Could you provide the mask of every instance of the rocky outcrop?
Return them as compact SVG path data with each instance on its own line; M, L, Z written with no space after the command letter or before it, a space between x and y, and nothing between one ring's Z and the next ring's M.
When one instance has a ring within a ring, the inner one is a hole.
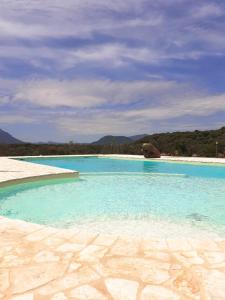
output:
M160 152L153 144L149 143L144 143L142 147L142 150L145 158L160 158L161 155Z

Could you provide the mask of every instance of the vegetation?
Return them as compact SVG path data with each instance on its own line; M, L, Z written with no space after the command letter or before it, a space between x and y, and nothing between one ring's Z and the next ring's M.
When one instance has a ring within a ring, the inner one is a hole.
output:
M3 144L5 145L0 145L0 156L29 156L50 155L61 155L84 154L113 154L111 153L120 154L141 154L141 145L130 144L122 145L102 145L80 144L74 144L68 143L70 144L57 144L53 145L47 144L25 144L9 145Z
M159 150L160 148L161 153L165 153L170 155L191 156L195 155L198 156L211 157L215 157L218 152L218 156L223 157L225 152L225 127L221 127L223 128L217 130L199 131L197 130L193 132L180 132L168 133L154 134L141 139L138 143L150 142L154 144Z
M85 144L76 144L72 143L64 144L31 144L23 143L25 144L8 145L4 144L0 145L0 156L10 156L55 155L84 154L142 154L142 143L149 142L156 146L162 153L169 155L191 156L195 155L197 156L216 157L216 147L217 149L218 156L224 157L225 149L225 127L217 130L199 131L197 130L193 132L179 132L155 134L146 136L140 140L126 144L109 144L105 145ZM216 141L219 144L216 146Z
M148 135L146 134L139 134L141 135L129 136L130 137L122 136L113 136L111 135L105 136L94 142L91 144L98 145L103 145L122 144L128 144L141 139Z

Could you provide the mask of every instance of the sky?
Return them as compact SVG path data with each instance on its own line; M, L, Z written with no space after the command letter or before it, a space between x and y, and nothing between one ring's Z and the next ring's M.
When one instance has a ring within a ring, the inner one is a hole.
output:
M225 1L194 0L66 0L0 0L0 128L25 141L31 142L48 141L61 141L88 142L93 141L104 135L132 135L158 132L199 130L218 128L225 125Z

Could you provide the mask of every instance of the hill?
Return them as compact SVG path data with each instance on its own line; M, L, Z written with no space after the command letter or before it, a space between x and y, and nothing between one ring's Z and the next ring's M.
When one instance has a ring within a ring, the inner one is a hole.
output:
M133 142L134 141L130 138L125 136L114 136L108 135L110 136L105 136L94 142L90 144L95 145L115 145L128 144Z
M217 130L208 130L202 131L196 130L192 132L182 132L162 133L149 135L135 142L136 144L140 144L148 142L152 143L163 153L174 155L189 156L195 155L202 156L215 156L218 149L218 153L224 154L225 150L225 126ZM216 147L216 142L219 144Z
M136 135L128 137L132 140L135 141L142 139L147 136L149 135L146 134L139 134L141 135Z
M148 135L146 134L139 134L141 135L128 136L130 137L124 136L113 136L111 135L105 136L96 141L90 144L95 145L116 145L129 144L133 142L141 139Z
M15 138L11 135L5 131L4 131L0 129L0 144L22 144L23 142Z

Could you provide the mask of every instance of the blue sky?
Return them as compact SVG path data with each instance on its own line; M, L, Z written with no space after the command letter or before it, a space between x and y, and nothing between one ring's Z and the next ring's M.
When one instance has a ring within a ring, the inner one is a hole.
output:
M170 131L218 128L225 125L225 5L225 1L193 0L84 0L0 0L0 128L9 131L17 137L26 141L91 141L106 134L125 135Z

